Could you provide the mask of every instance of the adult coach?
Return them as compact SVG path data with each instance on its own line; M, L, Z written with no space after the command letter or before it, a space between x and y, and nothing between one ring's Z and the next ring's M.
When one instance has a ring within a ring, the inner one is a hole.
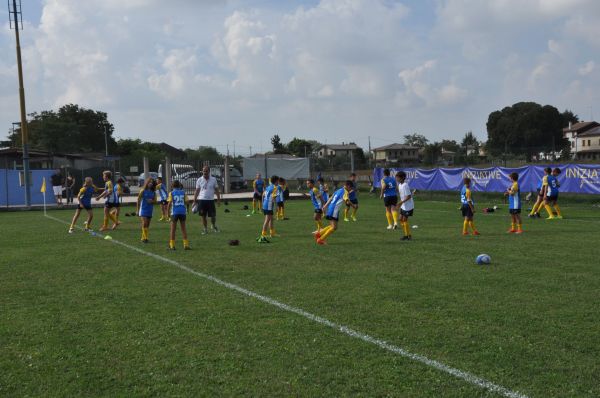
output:
M50 177L54 195L56 200L56 204L59 206L62 206L62 198L63 182L63 178L61 174L60 175L60 170L56 169L54 174Z
M214 198L216 193L217 199L217 204L220 206L221 197L216 178L210 175L210 168L207 166L203 166L202 175L197 181L194 197L194 205L198 207L199 213L202 218L203 228L202 235L207 234L207 216L211 218L212 228L213 232L220 232L216 225L216 210Z

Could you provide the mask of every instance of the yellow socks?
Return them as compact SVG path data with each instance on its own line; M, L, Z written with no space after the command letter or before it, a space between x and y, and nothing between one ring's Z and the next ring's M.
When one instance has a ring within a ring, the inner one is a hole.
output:
M522 224L517 224L517 231L523 232L522 231Z
M391 213L386 211L386 217L388 222L388 226L391 226L392 224L392 217Z
M321 233L321 240L324 240L334 232L334 229L331 225L327 227Z
M142 227L141 239L143 240L147 240L148 238L148 233L149 229L144 227Z
M464 220L463 225L463 234L467 234L468 233L468 229L469 223L467 220Z
M348 215L348 208L347 206L344 210L344 218L347 219Z
M410 227L408 221L404 222L401 222L405 237L406 236L410 236Z
M173 240L169 240L169 247L172 249L176 248L175 247L175 241Z
M276 235L276 232L274 228L272 229L270 229L270 236L272 237Z
M267 232L264 228L261 233L261 236L265 237L267 236Z
M183 242L184 249L185 248L189 248L189 240L184 239Z
M554 218L554 216L553 212L551 208L548 204L545 204L544 207L548 213L549 218Z
M469 221L469 223L468 221L469 225L471 228L473 232L477 232L474 224L474 221Z
M316 225L317 225L317 229L318 231L322 229L323 228L322 223L319 219L318 221L315 221Z
M558 217L562 217L560 209L558 205L559 204L556 204L553 206L556 212Z
M396 211L392 211L393 220L394 224L397 224L398 222L398 212Z

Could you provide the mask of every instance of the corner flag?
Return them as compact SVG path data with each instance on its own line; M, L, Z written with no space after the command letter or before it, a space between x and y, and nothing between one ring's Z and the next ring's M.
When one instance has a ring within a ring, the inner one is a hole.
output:
M40 191L40 192L45 193L46 191L46 181L44 176L43 179L42 185Z

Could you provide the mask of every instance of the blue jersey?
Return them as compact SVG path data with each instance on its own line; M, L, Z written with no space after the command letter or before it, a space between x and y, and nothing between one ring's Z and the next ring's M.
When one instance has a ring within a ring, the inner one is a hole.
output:
M113 191L111 193L106 196L105 204L106 203L118 203L119 201L118 192L116 188L113 185L112 181L108 180L110 181L106 181L105 186L105 192Z
M284 201L284 191L283 187L278 185L277 187L277 191L276 202L279 203L283 203Z
M141 191L138 197L140 202L139 209L139 217L152 217L153 211L153 205L156 195L155 191L148 189Z
M384 190L383 195L385 197L390 197L397 196L397 184L395 178L390 176L387 176L382 179L381 184Z
M521 199L519 186L517 182L514 182L510 188L511 193L510 193L508 198L509 200L509 208L510 210L514 210L521 209Z
M557 196L559 192L559 185L557 177L553 175L548 175L547 178L547 186L548 184L547 191L547 196Z
M319 190L315 187L313 187L309 192L312 204L316 210L322 209L321 208L321 202L319 198L320 194Z
M340 188L334 192L327 208L327 216L332 218L337 219L339 214L340 209L345 202L348 198L348 192L344 188Z
M91 207L91 200L96 190L94 186L90 186L86 187L85 186L80 189L79 194L79 198L80 204L87 208L87 207Z
M184 190L178 189L174 189L169 195L168 200L171 204L171 215L186 215L187 211L186 204L186 195Z
M270 210L272 211L274 206L275 200L278 194L278 186L271 184L265 189L265 191L263 195L263 210L269 211Z
M325 189L324 185L319 185L319 191L321 195L323 201L326 202L327 202L328 198L328 194L325 190Z
M168 194L164 184L163 183L156 185L156 189L159 196L159 200L163 201L167 201L168 199Z
M353 182L352 185L352 190L349 192L348 197L351 201L357 200L357 186L356 182Z
M261 178L254 180L254 188L257 193L262 194L264 190L264 180Z
M463 186L462 190L461 191L461 203L464 205L468 205L469 201L471 204L472 205L474 205L474 202L471 195L471 191L469 187Z

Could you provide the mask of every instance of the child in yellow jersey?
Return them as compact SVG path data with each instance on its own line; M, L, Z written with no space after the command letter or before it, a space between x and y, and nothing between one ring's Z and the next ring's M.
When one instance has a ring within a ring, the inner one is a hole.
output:
M468 235L468 229L470 226L472 230L472 234L476 236L481 234L476 230L474 223L474 215L475 211L474 202L471 195L471 182L470 178L464 178L463 182L464 185L461 191L461 211L464 218L463 227L463 235Z
M324 203L321 193L315 185L314 180L310 179L306 181L309 189L309 194L314 211L314 220L318 228L312 233L314 234L318 233L323 227L322 222L322 218L323 210L322 210Z
M531 211L528 216L530 218L535 218L533 217L539 218L541 217L539 212L544 205L545 193L547 189L548 182L547 181L549 175L551 174L552 170L549 166L544 169L544 175L540 181L537 188L537 193L538 193L537 197L536 202L533 206Z
M504 194L509 197L509 212L511 216L511 228L507 233L513 233L520 234L524 231L522 229L521 210L521 199L519 186L518 181L518 173L514 172L510 174L510 178L512 183L511 185Z
M150 177L146 181L138 196L136 207L136 213L141 219L141 241L144 243L148 243L149 233L149 227L153 214L153 209L156 197L155 190L155 183L154 179Z
M77 199L79 203L73 217L72 222L69 229L69 233L74 233L74 227L79 217L82 210L84 209L87 211L88 215L87 219L84 224L84 231L91 231L91 224L93 217L93 213L91 204L91 200L93 195L98 189L93 185L92 177L85 177L84 183L77 196Z
M349 197L349 193L353 188L353 182L350 180L346 180L344 187L337 189L331 196L323 207L323 210L326 214L326 219L330 221L330 225L324 228L315 234L316 243L319 245L325 245L328 237L337 230L340 213L342 206L350 203Z
M117 194L118 199L115 205L116 206L111 209L111 212L116 220L115 225L112 229L113 229L117 228L115 227L121 224L120 220L119 222L120 208L120 201L123 195L124 190L123 189L123 185L125 184L125 180L121 177L120 177L115 185L115 190Z
M113 221L113 230L118 226L116 217L110 211L115 207L118 200L118 195L115 189L111 180L112 178L112 172L107 170L102 173L103 180L105 183L104 191L96 198L96 202L102 199L105 199L104 213L104 217L102 227L98 230L103 231L108 230L108 221L109 219Z

